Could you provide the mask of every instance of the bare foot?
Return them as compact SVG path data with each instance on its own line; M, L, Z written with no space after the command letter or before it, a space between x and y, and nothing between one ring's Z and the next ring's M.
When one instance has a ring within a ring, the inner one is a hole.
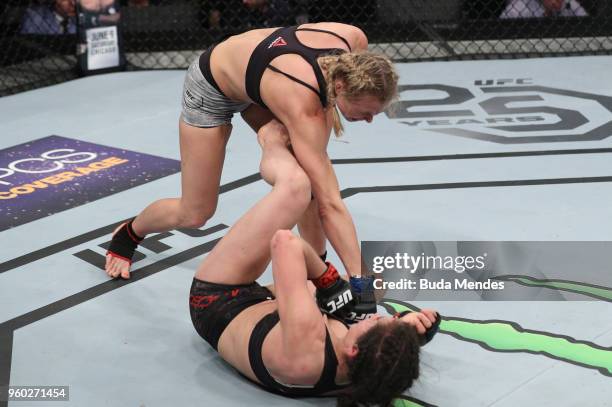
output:
M106 258L105 270L108 276L112 278L116 278L120 276L124 279L130 279L130 270L131 264L128 260L117 257L107 253ZM117 227L113 233L113 237L120 228L124 226L124 224L122 224Z

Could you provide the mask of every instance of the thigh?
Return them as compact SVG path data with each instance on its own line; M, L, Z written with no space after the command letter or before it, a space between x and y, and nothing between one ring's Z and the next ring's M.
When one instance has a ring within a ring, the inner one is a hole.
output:
M251 104L248 108L241 112L241 115L244 121L257 133L260 127L266 124L273 119L276 119L272 112L258 105Z
M310 192L308 178L299 167L292 156L287 151L286 156L293 160L297 169L295 175L283 181L282 185L276 184L271 192L249 209L230 229L203 261L196 272L196 278L214 283L225 284L245 284L255 281L265 270L270 260L270 241L275 232L280 229L292 229L305 209L310 199Z
M273 234L278 228L278 221L283 218L287 218L287 214L280 205L274 203L273 194L268 194L237 221L204 259L197 270L195 277L201 280L219 284L248 284L257 280L264 272L270 260L270 240ZM289 227L288 223L285 227Z
M180 120L179 125L181 161L181 180L182 194L181 198L183 209L192 212L213 211L216 206L221 175L225 154L225 150L232 128L231 123L211 128L202 128L191 126Z
M212 346L216 349L223 332L236 316L251 306L274 298L272 292L256 283L241 285L230 285L216 284L194 279L191 288L189 302L192 322L197 332Z

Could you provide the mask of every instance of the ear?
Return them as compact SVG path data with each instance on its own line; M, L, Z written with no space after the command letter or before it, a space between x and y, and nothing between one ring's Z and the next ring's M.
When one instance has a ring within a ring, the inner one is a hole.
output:
M336 80L334 84L334 88L336 95L339 95L344 89L344 82L341 80Z
M348 353L347 351L349 357L352 358L356 357L359 352L359 348L358 347L356 344L354 344L349 348Z

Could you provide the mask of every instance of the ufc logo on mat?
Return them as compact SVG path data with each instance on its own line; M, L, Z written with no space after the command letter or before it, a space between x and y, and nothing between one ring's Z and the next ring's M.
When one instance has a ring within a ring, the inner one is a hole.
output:
M346 291L340 295L333 301L328 302L327 305L329 308L329 312L332 313L341 308L348 303L353 299L352 294L350 290Z

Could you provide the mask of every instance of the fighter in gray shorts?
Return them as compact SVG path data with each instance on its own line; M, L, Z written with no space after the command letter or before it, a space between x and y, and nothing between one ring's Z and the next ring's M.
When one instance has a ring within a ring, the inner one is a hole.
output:
M192 126L205 128L220 126L226 124L230 124L234 113L239 113L249 107L250 103L233 101L222 94L211 75L208 80L204 75L200 66L209 64L209 58L212 47L204 53L200 59L196 59L189 67L185 79L182 97L182 110L181 117L184 122Z

